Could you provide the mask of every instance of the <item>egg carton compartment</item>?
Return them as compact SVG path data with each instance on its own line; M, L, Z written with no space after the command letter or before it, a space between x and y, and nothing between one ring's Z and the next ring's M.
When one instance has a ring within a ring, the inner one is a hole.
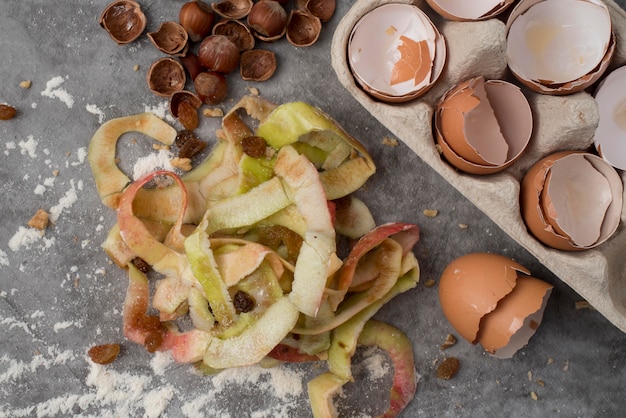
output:
M529 233L521 216L519 206L520 182L527 170L542 157L563 150L587 150L593 146L593 137L599 118L597 102L588 91L565 96L544 95L523 89L532 109L534 126L530 145L516 163L499 173L482 176L461 173L448 164L438 153L433 136L432 122L436 104L444 93L457 84L471 78L482 76L486 79L500 79L514 82L507 65L505 17L472 22L448 21L437 14L422 0L358 0L339 23L333 38L331 50L333 68L340 82L362 106L469 200L488 216L503 230L527 250L564 282L583 297L621 331L626 332L626 230L626 205L622 210L620 224L615 234L606 242L595 248L577 252L569 252L548 248ZM360 88L353 76L347 60L347 48L352 29L362 16L377 7L390 3L411 4L420 8L430 17L446 40L447 50L447 61L441 77L425 95L406 103L390 104L376 100ZM605 0L611 15L612 25L616 40L616 50L606 74L626 63L626 13L613 0ZM625 172L619 172L622 181L626 180Z

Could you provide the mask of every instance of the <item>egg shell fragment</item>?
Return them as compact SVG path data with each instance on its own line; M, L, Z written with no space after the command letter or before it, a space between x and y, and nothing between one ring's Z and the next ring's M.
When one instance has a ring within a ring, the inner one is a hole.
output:
M599 114L599 122L594 135L594 143L596 148L601 156L614 167L622 170L626 170L626 66L622 66L608 74L601 82L596 91L594 96L598 104Z
M507 9L515 0L473 0L469 1L447 0L426 0L429 6L439 14L448 19L456 21L475 21L493 18Z
M544 312L553 286L545 281L529 276L519 276L514 289L499 302L497 308L483 318L480 324L480 331L478 337L479 342L487 352L499 358L511 358L518 350L527 345L529 340L535 333L542 321Z
M354 78L367 93L376 98L388 102L403 102L411 100L425 93L434 83L440 75L445 64L446 48L445 41L434 24L422 10L412 5L391 3L375 8L361 18L354 26L348 41L348 60Z
M435 139L441 147L444 158L458 169L473 174L491 174L502 170L513 164L521 155L530 142L533 126L533 118L530 106L525 96L517 86L501 80L491 80L485 81L483 77L476 77L458 85L443 96L435 111Z
M598 0L522 0L513 9L507 21L507 58L510 70L518 80L530 88L541 93L562 95L569 94L582 90L599 80L608 67L615 50L615 37L611 29L611 17L605 4Z
M598 156L581 151L562 151L547 156L538 161L527 173L522 180L520 194L520 209L527 228L538 240L552 248L568 251L578 251L595 247L609 239L619 226L623 203L623 186L620 176L611 166ZM563 161L568 165L563 169L553 170L553 167ZM586 237L591 235L598 236L593 242ZM567 221L559 220L560 216L569 217ZM610 201L605 194L611 193ZM600 202L604 200L605 206Z
M445 316L456 331L465 339L476 345L482 317L496 309L498 302L514 289L519 272L531 274L524 266L502 255L486 253L472 253L460 257L451 262L443 271L439 284L439 296L442 309Z

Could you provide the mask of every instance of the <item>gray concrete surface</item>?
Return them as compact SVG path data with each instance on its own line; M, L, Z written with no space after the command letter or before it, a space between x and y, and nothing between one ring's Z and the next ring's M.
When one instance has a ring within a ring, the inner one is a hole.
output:
M321 366L291 366L284 368L300 377L281 380L295 386L293 393L268 389L267 382L276 372L239 384L228 386L228 374L213 378L200 376L190 366L174 364L122 339L121 312L127 281L125 274L109 262L100 247L116 216L100 203L84 152L93 133L104 120L149 110L162 112L167 102L149 92L144 76L151 63L162 56L145 36L126 46L117 46L97 23L107 1L59 1L53 2L5 0L0 3L0 101L17 106L19 113L13 121L0 121L0 182L2 214L0 221L0 416L209 416L214 417L310 416L305 387L296 385L321 371ZM382 143L390 133L363 110L339 84L330 65L329 48L335 26L354 1L339 1L335 15L324 27L319 41L310 48L295 48L283 40L264 47L277 51L279 63L275 76L263 83L246 83L233 73L226 109L253 86L266 98L277 103L301 99L322 108L367 146L379 169L360 194L372 209L378 223L393 221L415 222L421 229L421 239L415 250L422 270L421 284L383 308L376 316L404 330L413 342L416 368L420 376L416 397L405 412L405 417L509 416L618 417L626 407L625 386L626 336L593 309L575 309L581 297L564 285L404 146L391 147ZM424 282L438 279L445 266L455 258L474 250L509 255L555 286L543 322L530 344L508 361L493 358L463 340L444 352L438 347L452 331L438 304L437 287L425 287ZM385 379L365 378L365 365L355 369L356 383L346 386L345 396L338 399L342 416L357 417L379 414L386 399ZM56 222L41 236L19 245L15 238L39 207L59 214ZM165 20L176 20L182 1L141 2L148 18L148 32ZM122 343L122 356L105 368L92 367L85 353L94 344L114 341ZM447 355L461 359L459 374L447 381L436 379L436 365ZM133 159L151 150L145 145L127 144L121 156L126 170ZM204 117L198 132L210 140L219 122ZM423 209L438 209L435 219L423 216ZM29 90L18 87L22 80L33 80Z

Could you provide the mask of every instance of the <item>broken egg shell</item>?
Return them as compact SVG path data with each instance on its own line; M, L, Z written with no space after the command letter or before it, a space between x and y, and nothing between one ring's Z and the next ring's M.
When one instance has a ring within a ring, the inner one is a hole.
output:
M541 323L547 302L553 288L551 284L530 276L519 276L512 291L499 301L496 309L483 317L480 323L480 330L478 336L478 341L487 352L499 358L510 358L520 349L526 345Z
M515 0L480 0L469 1L447 0L426 0L427 4L440 15L447 19L457 21L476 21L489 19L494 17L505 11Z
M579 151L561 151L542 158L530 168L522 180L520 192L520 208L523 219L530 233L541 242L550 247L566 251L580 251L598 246L610 238L618 228L623 204L623 185L620 177L616 170L601 158L593 154ZM544 190L548 179L551 186L547 192L551 194L550 200L564 201L559 206L580 208L582 203L567 201L573 196L578 196L577 200L588 199L589 190L602 188L604 183L596 184L597 172L607 180L611 193L611 201L606 209L599 209L592 204L589 212L577 214L579 222L569 220L568 224L570 229L575 225L590 227L600 224L598 238L593 244L576 242L571 239L582 234L576 231L563 234L555 229L555 224L563 225L555 219L559 215L546 199ZM551 174L560 173L551 169L563 158L584 159L575 170L582 171L576 176L577 182L572 182L571 169L566 171L564 176L555 179ZM585 216L602 218L585 221ZM551 196L560 192L565 194L562 196Z
M126 44L131 42L138 38L145 29L147 24L147 20L145 15L141 9L141 6L135 1L122 0L110 3L104 10L99 19L100 24L109 34L112 39L119 45Z
M215 35L222 35L228 38L238 47L241 52L251 50L255 47L255 39L250 30L244 23L238 20L227 19L219 22L213 27L212 34Z
M155 32L149 32L147 35L151 42L161 51L167 54L175 56L183 56L185 55L189 45L188 41L189 37L188 33L182 25L172 21L167 21L161 23Z
M461 83L453 88L442 97L435 110L435 139L441 147L444 158L451 164L462 171L472 174L484 175L501 171L510 166L519 158L530 142L533 126L533 115L528 100L517 86L502 80L485 80L481 76Z
M563 95L574 93L585 89L600 79L608 67L615 50L615 36L612 32L610 14L605 4L598 0L522 0L513 9L507 21L507 59L510 70L519 81L533 90L544 94Z
M212 3L211 2L211 7L216 14L223 18L236 20L244 18L248 15L253 5L253 0L222 0Z
M476 344L482 318L497 307L498 302L511 292L515 286L519 271L529 275L530 273L525 267L511 259L502 255L487 253L470 253L454 260L445 268L439 282L439 296L441 307L446 318L453 327L461 336L472 344Z
M626 65L609 73L600 83L594 95L597 103L600 116L598 125L594 135L594 143L597 150L601 157L614 167L621 170L626 170Z
M185 102L188 103L196 109L200 108L203 102L197 95L190 91L186 90L182 90L172 94L170 98L169 105L169 109L171 114L176 118L178 118L178 107L181 102Z
M175 59L168 57L164 57L154 62L149 69L146 76L148 85L152 92L161 97L169 97L176 92L183 89L186 81L185 71L181 63Z
M246 81L265 81L272 77L277 67L276 55L273 51L262 49L252 49L241 54L240 69L241 78Z
M353 27L348 42L348 62L353 75L361 88L373 97L386 102L395 103L405 102L417 98L429 90L440 76L446 61L446 47L445 40L433 23L423 11L417 7L409 4L396 4L392 3L379 6L364 15Z
M322 28L322 24L320 19L307 11L295 9L297 10L291 10L289 16L287 24L286 35L288 42L297 47L305 47L313 45L318 39Z

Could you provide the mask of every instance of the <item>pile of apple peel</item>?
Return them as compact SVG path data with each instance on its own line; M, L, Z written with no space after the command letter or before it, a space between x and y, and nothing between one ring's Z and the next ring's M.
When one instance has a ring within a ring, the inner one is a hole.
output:
M412 250L419 238L418 226L406 223L389 223L377 226L365 202L353 195L375 171L375 165L364 147L321 110L300 101L277 106L257 96L246 96L223 117L221 129L216 132L217 142L206 159L182 176L159 169L133 182L118 166L116 156L117 141L124 133L137 132L166 145L174 144L177 130L153 114L145 113L109 120L96 131L90 143L88 156L101 202L117 212L117 223L111 228L102 248L117 265L128 271L129 283L123 309L124 335L128 340L145 346L148 351L168 351L177 362L196 364L211 374L230 367L298 361L326 361L329 369L308 383L309 400L315 417L329 417L338 415L332 398L351 378L351 359L358 345L375 345L388 353L395 368L389 408L383 416L397 416L413 398L417 386L411 342L398 328L370 319L388 300L413 288L419 279L419 265ZM268 143L264 155L256 158L245 153L242 140L257 135ZM344 258L339 257L341 236L351 243ZM148 187L158 177L160 186Z

